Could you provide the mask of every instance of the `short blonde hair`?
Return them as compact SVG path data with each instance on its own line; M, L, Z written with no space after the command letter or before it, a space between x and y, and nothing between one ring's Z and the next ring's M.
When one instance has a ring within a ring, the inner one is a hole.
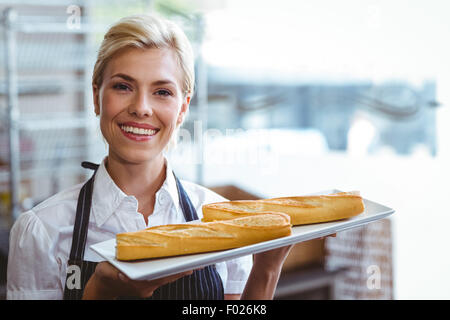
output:
M185 33L174 23L170 21L154 15L142 15L134 15L122 18L109 29L105 35L99 50L93 72L92 83L100 87L103 80L103 73L107 64L112 58L116 54L123 49L132 47L146 49L159 48L169 48L174 50L178 59L178 62L182 70L183 81L182 88L183 93L193 94L195 81L194 58L192 47Z
M100 88L102 84L104 71L108 63L117 53L126 48L156 49L168 48L174 50L180 67L182 71L182 80L181 87L184 97L188 94L192 97L194 90L195 79L194 58L193 50L189 40L183 31L174 23L166 19L153 15L140 14L122 18L118 22L111 26L105 35L99 50L93 72L92 80L92 84ZM178 130L182 123L180 123L177 127L165 151L176 146L178 134ZM187 117L187 113L183 120Z

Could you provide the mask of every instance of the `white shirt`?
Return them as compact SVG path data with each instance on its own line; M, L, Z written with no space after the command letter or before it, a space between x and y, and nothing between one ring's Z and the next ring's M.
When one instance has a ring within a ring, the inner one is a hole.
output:
M72 242L73 227L75 219L77 202L82 183L56 194L30 210L21 214L11 229L7 276L7 299L62 299L66 278L66 270ZM93 191L91 212L84 260L98 262L104 260L90 249L91 245L114 238L117 233L137 231L153 226L186 222L180 206L176 183L171 167L166 158L166 180L156 194L156 199L153 214L149 216L148 225L146 225L143 215L138 212L138 200L133 196L127 196L112 180L105 167L105 160L103 160L96 174ZM244 288L252 266L252 255L216 264L217 270L222 279L225 294L241 294ZM199 219L203 217L201 208L204 204L227 200L210 190L194 183L182 180L182 184L197 212Z

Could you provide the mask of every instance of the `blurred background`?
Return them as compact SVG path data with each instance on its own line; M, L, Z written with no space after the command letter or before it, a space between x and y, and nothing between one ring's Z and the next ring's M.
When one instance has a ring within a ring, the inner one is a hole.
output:
M395 214L387 219L322 240L307 241L296 246L287 260L275 295L275 299L450 299L450 261L446 235L450 221L448 205L450 170L450 84L449 3L445 0L363 0L272 1L268 0L166 0L78 1L72 0L0 1L1 24L0 44L0 298L5 296L8 232L18 215L63 189L85 180L90 173L80 167L80 162L86 160L99 163L107 153L93 110L91 80L96 54L104 33L112 23L129 14L153 12L171 19L182 27L192 42L196 56L196 90L186 122L180 132L177 147L167 154L180 177L209 187L230 199L245 199L300 195L337 190L359 190L363 197L395 209Z

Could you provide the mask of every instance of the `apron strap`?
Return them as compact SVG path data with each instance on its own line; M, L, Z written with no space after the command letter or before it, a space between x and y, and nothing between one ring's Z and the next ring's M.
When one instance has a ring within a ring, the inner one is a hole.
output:
M190 200L190 199L182 185L176 175L173 172L176 182L179 199L179 202L186 221L188 222L191 221L198 220L199 218L195 209L195 208Z
M88 169L90 169L96 171L98 169L99 165L97 164L85 161L84 160L81 164L82 167Z
M70 255L70 260L83 260L85 249L85 245L87 237L88 230L88 226L90 215L92 198L92 194L94 182L95 174L99 166L95 164L88 162L83 162L82 165L84 168L88 168L94 170L94 172L90 179L83 185L79 194L76 212L75 222L73 231L72 244Z

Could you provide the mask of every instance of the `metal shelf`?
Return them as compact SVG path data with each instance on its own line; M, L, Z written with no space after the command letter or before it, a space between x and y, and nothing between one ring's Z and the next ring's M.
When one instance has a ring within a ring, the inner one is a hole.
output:
M53 113L43 114L42 113L31 115L25 115L21 118L19 122L19 126L21 130L31 131L42 130L54 130L77 129L88 128L96 129L98 120L94 116L83 113L65 113L57 114Z
M95 51L89 47L88 51L80 44L72 43L65 34L54 31L55 34L50 37L47 35L36 35L34 39L28 39L31 37L17 34L18 40L16 51L17 51L17 65L21 67L18 71L38 72L44 70L48 72L52 70L59 71L84 71L86 67L86 62L95 63ZM0 64L4 65L7 61L3 49L0 53Z
M66 91L81 91L85 90L86 83L82 80L70 79L62 79L55 82L55 78L32 79L28 78L29 79L20 79L20 83L18 83L18 96L30 95L53 94L60 94ZM5 83L5 79L0 79L0 96L7 94L7 87Z
M54 168L44 167L46 168L29 169L25 169L21 170L21 178L24 180L29 180L41 177L49 177L54 172ZM66 166L62 166L58 168L60 170L68 174L80 174L83 172L83 168L79 165L78 166L74 165L68 165ZM10 173L8 169L0 167L0 183L6 183L9 179Z
M105 151L98 133L98 121L91 110L92 98L88 95L95 56L93 33L102 31L106 26L92 25L84 21L79 28L69 28L66 24L66 16L18 16L13 9L4 9L1 19L1 32L0 41L5 49L0 51L0 75L3 80L0 86L0 98L5 99L6 107L0 110L4 119L0 133L0 159L3 165L0 169L0 184L9 183L10 196L12 204L12 221L19 215L21 206L20 202L23 197L20 193L25 181L30 181L47 177L44 181L51 184L50 179L59 179L54 173L80 175L85 171L79 166L82 160L98 158L98 150Z

